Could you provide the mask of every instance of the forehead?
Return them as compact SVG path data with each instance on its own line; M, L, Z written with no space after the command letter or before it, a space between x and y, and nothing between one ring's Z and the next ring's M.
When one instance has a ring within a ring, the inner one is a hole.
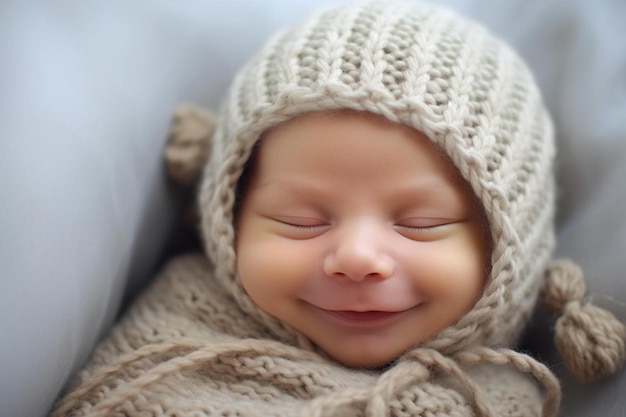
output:
M276 175L286 174L286 170L293 170L305 173L322 171L329 176L336 174L344 176L353 171L359 175L365 173L375 178L378 173L399 174L406 174L411 172L415 175L429 171L439 174L451 183L464 183L458 171L446 154L435 145L423 134L412 128L391 122L381 116L363 112L340 110L341 111L312 112L289 120L267 131L258 143L251 157L256 167L262 162L262 173ZM255 174L260 174L255 168Z

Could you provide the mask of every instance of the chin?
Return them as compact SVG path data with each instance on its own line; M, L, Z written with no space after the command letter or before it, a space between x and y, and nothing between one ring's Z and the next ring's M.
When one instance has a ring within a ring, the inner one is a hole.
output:
M345 366L352 368L373 369L378 369L383 368L390 363L394 361L403 354L407 350L381 351L377 349L368 349L368 347L360 346L359 348L354 350L342 350L338 352L333 352L325 351L328 356Z

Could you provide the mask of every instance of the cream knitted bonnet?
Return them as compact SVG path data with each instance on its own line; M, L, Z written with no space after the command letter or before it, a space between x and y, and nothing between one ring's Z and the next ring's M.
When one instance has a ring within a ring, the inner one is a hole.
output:
M216 268L215 277L244 310L284 342L306 347L307 342L300 334L260 310L244 291L237 277L233 212L238 181L255 144L266 130L305 112L340 109L370 112L421 131L433 142L444 150L482 203L492 233L491 272L479 301L463 318L422 345L449 356L472 346L515 346L542 288L552 308L572 313L558 325L574 336L558 338L557 346L581 379L593 380L618 368L624 358L624 327L605 312L583 303L584 285L580 271L569 262L550 263L554 240L555 187L553 173L554 142L552 125L532 76L517 54L478 25L440 7L408 1L364 2L322 11L272 38L255 58L238 73L217 122L209 161L204 170L199 201L205 247ZM592 337L580 329L582 323L601 332Z

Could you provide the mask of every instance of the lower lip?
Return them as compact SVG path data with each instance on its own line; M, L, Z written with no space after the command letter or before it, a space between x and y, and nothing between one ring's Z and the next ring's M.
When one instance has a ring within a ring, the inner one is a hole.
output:
M325 316L343 325L358 327L374 327L388 324L404 315L413 308L397 312L371 311L364 312L350 311L343 311L325 310L314 306L314 308Z

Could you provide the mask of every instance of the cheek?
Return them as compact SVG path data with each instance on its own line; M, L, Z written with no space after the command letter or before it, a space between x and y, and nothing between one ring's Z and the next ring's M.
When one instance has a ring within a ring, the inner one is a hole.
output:
M262 307L272 304L282 297L294 295L303 284L306 277L305 271L311 267L307 262L307 258L298 244L291 241L287 242L280 239L269 239L265 240L245 240L238 245L237 256L237 270L243 287L251 298Z
M467 307L471 307L481 294L487 277L486 255L482 242L462 237L429 244L414 257L412 262L417 284L429 296Z

